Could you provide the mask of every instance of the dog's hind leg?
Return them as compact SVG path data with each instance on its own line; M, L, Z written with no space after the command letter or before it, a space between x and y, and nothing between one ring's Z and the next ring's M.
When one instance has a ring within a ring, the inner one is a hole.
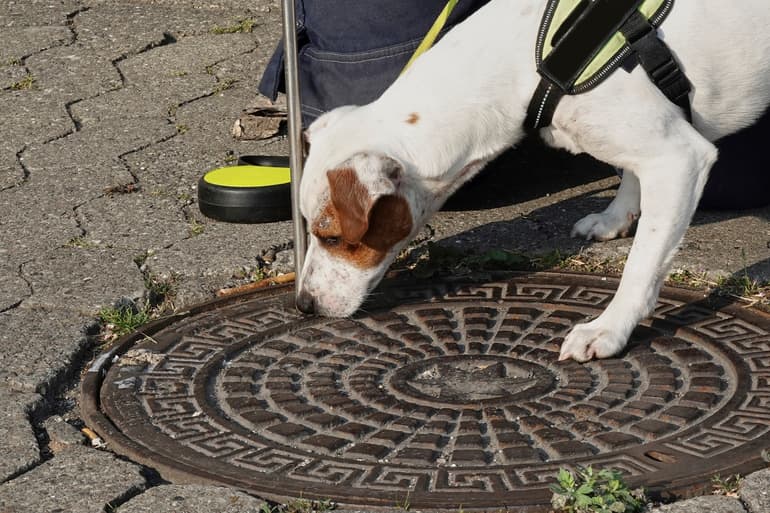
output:
M624 171L621 183L615 197L611 203L603 212L591 214L578 221L574 226L571 233L571 237L580 237L589 240L605 241L621 237L629 236L633 226L640 214L640 186L638 178L630 171Z
M628 95L605 97L601 107L587 112L583 110L587 103L573 105L581 110L585 121L570 128L581 146L598 158L633 173L639 180L641 214L636 234L617 293L603 313L591 322L576 326L566 338L561 349L560 359L583 361L615 355L624 348L631 333L639 321L653 312L660 288L668 272L672 260L695 210L710 169L716 159L717 149L695 130L662 95L650 97L637 89L634 95L640 101L631 109L616 100ZM625 120L622 131L616 128ZM575 115L566 109L564 115ZM596 115L605 117L601 123Z

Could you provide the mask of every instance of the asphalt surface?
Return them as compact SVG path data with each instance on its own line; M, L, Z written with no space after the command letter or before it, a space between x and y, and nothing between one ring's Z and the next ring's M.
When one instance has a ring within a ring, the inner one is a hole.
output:
M79 375L99 349L98 312L120 300L141 303L151 295L149 283L171 284L174 292L170 307L180 308L212 297L215 289L241 281L258 267L258 258L291 242L290 222L239 226L207 220L197 211L195 185L202 173L245 154L286 155L287 143L282 135L260 142L234 140L229 131L233 122L256 97L256 85L281 31L278 0L6 0L0 4L0 324L0 455L0 512L159 512L259 511L260 499L222 488L171 485L151 470L89 446L81 433L76 396ZM570 226L582 216L605 207L618 181L611 171L590 159L542 150L530 143L494 167L493 179L470 187L461 210L442 212L432 223L437 241L460 248L503 248L536 254L556 249L614 259L628 250L630 239L592 245L568 238ZM770 279L770 207L742 212L702 212L697 215L674 266L694 271ZM718 511L768 513L768 472L747 481L745 494ZM217 33L246 19L256 21L250 33ZM707 511L684 503L665 512Z

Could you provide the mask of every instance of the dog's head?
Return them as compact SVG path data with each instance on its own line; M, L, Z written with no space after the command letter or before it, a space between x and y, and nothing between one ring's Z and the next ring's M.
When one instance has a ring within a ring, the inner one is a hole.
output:
M309 127L307 134L310 150L304 171L300 193L302 213L308 223L309 239L307 256L299 282L300 290L297 305L302 312L332 316L347 316L357 310L367 295L377 284L402 247L406 244L415 227L410 195L403 164L381 151L370 141L362 141L356 129L356 107L344 107L324 115Z

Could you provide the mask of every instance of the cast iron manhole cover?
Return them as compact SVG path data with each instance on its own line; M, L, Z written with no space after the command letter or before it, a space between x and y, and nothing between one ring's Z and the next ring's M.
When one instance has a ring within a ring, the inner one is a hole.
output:
M619 358L583 364L557 361L559 345L572 326L600 313L612 296L617 282L606 278L564 274L532 274L486 282L461 281L391 286L383 293L380 305L351 319L302 318L293 309L291 288L212 303L155 325L129 338L97 362L86 377L83 396L84 417L117 451L155 468L171 480L221 483L279 500L289 497L328 498L349 505L391 507L407 502L416 509L507 507L518 511L543 509L550 499L548 484L559 468L585 465L622 470L630 485L689 495L709 484L710 477L761 468L761 450L770 447L770 316L737 306L712 307L701 294L666 288L652 317L635 330L629 350Z

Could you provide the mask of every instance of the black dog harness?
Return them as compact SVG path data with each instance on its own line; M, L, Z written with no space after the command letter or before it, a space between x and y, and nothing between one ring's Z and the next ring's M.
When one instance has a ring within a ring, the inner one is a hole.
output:
M583 93L597 86L622 65L629 73L637 64L641 65L651 80L671 102L682 108L687 119L691 120L689 94L692 86L667 46L657 35L657 30L673 7L674 0L549 0L541 25L536 46L536 61L541 80L529 105L525 125L528 130L534 131L549 125L560 100L563 96Z

